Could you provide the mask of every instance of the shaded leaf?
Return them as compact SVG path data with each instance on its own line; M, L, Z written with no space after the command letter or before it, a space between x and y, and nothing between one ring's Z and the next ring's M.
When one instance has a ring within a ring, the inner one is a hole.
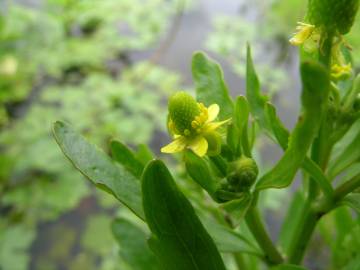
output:
M220 251L223 252L238 253L236 252L246 253L261 257L263 256L262 252L255 246L244 236L238 233L231 229L217 223L207 220L202 219L203 224L215 242Z
M357 134L351 143L345 148L343 150L333 162L331 163L329 173L330 177L333 178L339 174L350 166L354 163L358 161L360 161L360 129L359 129Z
M274 168L263 176L256 185L256 189L273 188L282 188L288 186L293 180L298 169L304 160L308 150L317 133L324 113L329 91L329 76L326 69L318 63L312 62L306 62L301 65L301 74L303 85L303 89L301 98L302 102L303 111L289 139L289 145L280 161L274 166Z
M229 95L228 88L224 81L223 73L220 65L213 60L208 57L204 52L198 52L193 55L192 62L192 72L194 81L196 88L196 95L198 101L203 103L208 106L215 103L220 106L219 118L223 120L224 119L231 118L234 106L230 96Z
M280 265L272 267L271 270L306 270L308 269L302 266L289 264L282 264L284 265Z
M225 267L218 251L213 241L201 223L190 203L178 189L170 173L164 164L158 160L154 160L149 163L144 172L142 180L143 202L144 209L147 222L153 235L149 241L150 248L152 249L160 261L164 269L184 270L201 269L217 269L225 270Z
M251 113L254 118L259 122L261 127L268 127L264 110L265 105L268 100L268 97L262 94L260 88L260 83L257 75L255 70L251 54L251 49L249 43L247 46L247 53L246 76L246 96L249 103Z
M280 231L279 238L279 243L281 246L283 251L288 251L290 247L293 236L297 228L296 229L296 224L300 224L298 222L301 217L302 213L303 206L305 199L302 193L300 192L296 192L296 193L292 195L292 200L290 205L288 209L283 223Z
M139 160L138 161L134 154L127 146L120 142L114 140L113 142L112 140L110 146L113 159L121 164L130 172L135 176L140 179L144 166Z
M128 265L130 265L133 270L153 270L160 269L157 262L156 258L149 248L147 244L147 236L145 232L129 221L123 218L117 218L112 223L112 231L116 239L120 246L120 255Z
M142 144L138 145L138 148L135 154L136 158L144 165L145 165L151 160L154 158L154 155L149 147L145 144Z
M252 202L252 198L250 194L246 193L241 193L241 194L240 198L232 200L222 205L223 207L230 215L234 220L235 221L234 225L237 226L243 219Z
M347 205L356 211L360 214L360 194L358 193L353 193L348 195L340 202L343 204Z
M217 180L214 175L213 175L209 166L205 160L192 152L193 151L186 151L184 155L184 160L186 169L191 178L196 182L204 189L209 193L209 195L213 197L214 194L217 188Z
M139 217L144 219L142 204L140 181L137 179L122 166L112 161L108 156L93 145L88 142L79 134L75 131L68 124L58 121L54 124L53 129L54 137L67 158L71 161L74 166L92 182L97 186L112 194L121 202L131 210Z

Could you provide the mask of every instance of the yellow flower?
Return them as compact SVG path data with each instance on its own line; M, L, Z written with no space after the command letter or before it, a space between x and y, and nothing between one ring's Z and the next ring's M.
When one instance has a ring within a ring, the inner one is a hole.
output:
M350 63L348 64L341 65L337 64L332 65L331 70L331 76L333 80L342 80L347 78L351 76L352 72L352 67Z
M217 104L213 104L207 108L202 103L198 103L189 95L184 92L179 92L170 99L169 106L169 116L168 125L170 133L173 135L174 139L171 143L161 148L161 152L166 153L175 153L180 152L188 148L198 155L203 156L207 154L214 155L219 154L221 145L221 139L220 134L215 130L230 120L231 119L219 122L214 122L218 114L220 109Z
M298 24L296 28L297 32L294 35L289 41L291 45L298 46L304 44L304 42L308 40L313 34L315 29L315 25L307 24L302 22L298 22Z

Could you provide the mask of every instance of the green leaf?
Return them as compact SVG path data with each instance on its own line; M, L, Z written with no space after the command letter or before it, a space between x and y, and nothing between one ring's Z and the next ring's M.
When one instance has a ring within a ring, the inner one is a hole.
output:
M112 140L110 146L113 159L121 164L130 172L135 176L138 178L140 178L144 167L142 163L138 160L137 159L132 151L125 145L118 141L113 141Z
M359 129L358 133L351 143L345 148L344 149L335 160L331 163L329 173L330 177L333 178L339 174L350 166L354 163L358 161L360 161L360 131Z
M241 193L241 194L240 198L232 200L222 205L223 207L230 215L234 220L234 225L236 226L240 224L244 217L251 204L252 200L252 198L250 194L246 193Z
M246 76L246 96L249 103L250 109L252 115L260 124L260 126L269 130L264 110L265 105L268 100L268 97L262 94L260 88L260 83L257 75L255 70L251 54L251 49L249 43L247 46L247 53Z
M193 151L186 151L184 155L184 160L186 169L191 178L196 182L204 189L214 198L213 196L217 188L217 180L213 174L212 175L211 170L209 166L205 160L192 152Z
M136 270L155 270L160 269L157 262L156 258L149 248L147 244L147 236L145 232L129 221L123 218L117 218L112 223L112 231L116 239L120 246L120 255L127 264L131 266L131 269Z
M293 240L293 235L296 231L296 224L300 224L298 222L301 217L304 202L305 198L301 192L297 192L292 195L292 197L293 197L290 205L287 211L279 236L279 242L281 246L283 251L288 251L291 244L292 238Z
M249 240L244 236L236 232L231 229L217 223L207 220L202 219L202 222L209 233L214 240L214 241L221 252L238 253L245 253L254 255L259 257L263 256L262 252Z
M271 268L271 270L306 270L308 269L302 266L289 264L284 264L282 265L278 265Z
M154 252L160 261L164 269L183 270L197 270L202 269L213 270L226 270L220 255L213 241L201 223L189 201L185 197L178 189L170 173L164 164L158 160L154 160L149 163L144 172L142 180L143 204L147 223L153 235L149 242L150 247Z
M198 102L202 102L207 106L215 103L219 105L220 109L219 118L222 119L229 119L232 115L234 106L230 96L229 95L228 88L224 81L223 73L220 65L213 60L208 57L204 52L198 52L193 55L192 62L192 73L196 88L196 94Z
M280 161L275 165L273 169L264 175L259 181L256 186L257 190L268 188L282 188L290 185L293 180L298 169L301 165L305 158L309 148L318 131L326 106L329 90L329 76L326 69L318 63L312 62L304 62L301 66L301 76L303 84L302 98L301 96L303 111L301 116L300 116L295 128L289 139L289 145Z
M276 108L270 103L268 101L265 105L265 113L266 121L271 124L270 125L271 130L275 137L278 142L284 151L285 150L286 150L288 146L288 140L290 135L289 131L285 128L281 121L278 117L276 112Z
M63 122L58 121L54 123L53 130L54 137L65 155L79 171L97 186L112 194L121 202L136 214L139 218L144 219L144 215L142 205L141 190L140 181L130 173L121 165L114 162L108 156L93 145L88 142L79 134L71 128L71 126Z
M139 147L138 148L135 154L136 158L144 165L145 165L154 158L154 155L149 147L145 144L141 144L137 146Z
M240 138L238 138L238 140L241 144L243 151L246 156L251 157L251 152L249 144L248 131L247 131L249 115L250 111L249 105L245 97L243 96L239 96L236 100L234 114L234 121L235 125L239 131ZM237 146L240 147L240 145Z
M288 142L289 133L287 129L283 125L281 121L277 116L275 107L271 103L267 103L265 107L265 111L267 119L270 124L272 131L283 150L287 150ZM302 167L308 172L319 185L324 193L328 196L332 196L333 192L333 189L329 181L326 177L323 172L317 164L309 158L305 157Z
M347 195L341 202L341 204L344 204L352 208L360 214L360 194L358 193L354 193Z

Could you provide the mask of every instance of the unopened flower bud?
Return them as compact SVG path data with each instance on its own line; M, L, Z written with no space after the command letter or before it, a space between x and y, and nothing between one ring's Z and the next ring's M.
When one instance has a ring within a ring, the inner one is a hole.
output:
M239 191L250 188L255 181L258 175L258 168L256 162L251 158L246 157L242 156L241 158L229 164L227 180L231 186L232 186L238 191Z

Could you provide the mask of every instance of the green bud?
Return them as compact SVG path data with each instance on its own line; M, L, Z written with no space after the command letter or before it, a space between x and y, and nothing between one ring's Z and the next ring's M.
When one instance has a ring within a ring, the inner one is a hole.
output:
M359 0L309 0L307 16L310 23L318 27L322 27L328 31L337 30L341 34L345 34L349 32L354 22L357 11L359 7Z
M169 109L169 115L175 126L176 130L183 134L186 130L190 132L192 131L192 127L191 123L200 113L200 109L195 99L190 95L184 92L178 92L170 98L168 107Z
M229 164L228 171L227 182L232 186L238 191L245 190L251 187L252 185L255 181L258 175L258 168L256 162L251 158L247 158L249 157L242 156L241 158Z

